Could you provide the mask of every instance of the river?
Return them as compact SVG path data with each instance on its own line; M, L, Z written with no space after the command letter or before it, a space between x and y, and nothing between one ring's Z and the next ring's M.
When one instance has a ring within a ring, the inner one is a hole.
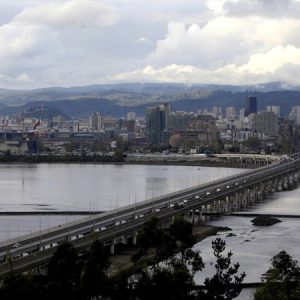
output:
M185 166L149 165L124 165L102 164L0 164L0 211L48 211L52 210L83 211L89 211L93 210L104 211L116 208L168 193L180 190L199 184L242 172L244 169L217 168L207 167Z
M218 217L207 224L218 226L226 226L232 229L230 236L228 231L220 233L217 235L226 241L226 253L231 250L233 252L232 261L240 263L240 271L246 271L246 277L244 282L260 282L262 274L266 272L270 266L271 262L271 258L282 250L286 250L295 259L300 261L300 218L290 218L291 215L300 217L300 187L295 190L275 193L270 196L263 202L249 208L242 213L261 214L267 214L282 215L278 218L282 221L272 226L264 227L259 227L252 225L251 221L254 217L226 216ZM215 261L211 247L211 242L217 237L210 237L195 245L195 249L200 250L203 258L206 263L206 267L203 272L197 274L195 279L198 284L203 283L205 277L211 276L214 272L213 265ZM245 290L239 299L247 300L251 298L252 290Z
M12 238L74 220L82 217L71 212L90 211L104 211L120 207L157 196L189 187L245 171L244 169L239 169L189 166L145 165L84 164L0 164L0 212L40 212L69 211L70 215L60 216L38 215L32 216L20 215L16 216L0 215L0 241Z
M138 165L63 164L2 164L0 168L0 211L70 211L70 215L60 216L39 215L33 216L0 216L0 240L5 240L74 220L80 218L80 215L72 215L73 211L99 210L104 211L147 199L245 171L244 169L217 168L192 166ZM294 218L280 217L282 222L269 227L254 227L251 222L252 217L228 216L214 219L209 224L219 226L226 226L232 229L233 236L229 237L227 232L219 233L220 237L226 240L227 247L226 251L232 250L233 254L232 261L240 263L240 270L246 272L245 282L259 282L261 275L269 269L271 257L284 249L296 259L300 261L300 219ZM245 212L256 214L300 215L300 188L291 191L275 193L262 202L250 208ZM194 246L200 250L207 267L195 277L197 283L203 283L204 278L213 274L213 256L211 248L211 241L216 237L209 237ZM251 291L244 291L239 299L251 299Z

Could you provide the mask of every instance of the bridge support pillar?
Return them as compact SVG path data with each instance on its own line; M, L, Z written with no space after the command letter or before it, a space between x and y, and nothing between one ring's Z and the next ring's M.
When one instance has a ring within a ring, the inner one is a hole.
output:
M122 243L125 245L127 245L128 242L126 236L122 236Z
M110 254L115 254L115 249L116 239L113 239L110 244Z
M232 211L232 203L229 197L226 197L227 214L228 213L229 215Z
M137 238L138 234L137 231L135 231L133 237L132 238L132 242L135 247L137 244Z
M288 190L288 179L286 175L283 179L283 190Z
M283 182L282 178L279 178L278 183L278 191L282 191L283 189Z

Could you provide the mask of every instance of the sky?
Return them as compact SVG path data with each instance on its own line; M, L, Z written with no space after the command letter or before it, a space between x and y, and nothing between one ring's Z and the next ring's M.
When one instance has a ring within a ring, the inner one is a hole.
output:
M281 81L289 85L300 85L300 0L77 0L71 1L57 0L53 1L39 0L34 1L20 0L0 0L0 88L27 89L56 86L72 86L108 83L139 82L160 82L245 85L276 81Z

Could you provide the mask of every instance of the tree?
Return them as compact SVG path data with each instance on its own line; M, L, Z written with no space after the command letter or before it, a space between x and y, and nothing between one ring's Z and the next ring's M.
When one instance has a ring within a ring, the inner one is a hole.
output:
M143 270L128 281L133 295L133 299L145 300L160 299L176 300L187 299L195 299L195 295L193 292L195 286L194 279L194 274L198 271L202 271L204 264L198 252L187 248L182 254L174 255L162 263L157 263L153 266Z
M300 269L296 261L285 251L282 251L273 257L271 262L272 266L267 272L269 275L264 285L256 290L254 297L255 300L283 300L287 299L291 300L300 298L299 284L300 274Z
M174 221L170 226L169 228L169 232L170 236L174 239L177 244L177 247L179 251L181 251L194 245L196 241L195 237L193 234L193 225L189 222L185 221L182 217L176 217Z
M83 274L81 282L82 291L84 296L89 299L93 296L98 296L107 293L108 280L106 272L110 264L109 260L109 256L103 245L99 240L95 240L91 246L87 254L87 260L84 266L83 270Z
M68 297L65 299L76 299L79 285L80 271L79 265L77 259L78 259L77 254L73 246L68 242L64 242L58 246L57 250L51 258L49 262L48 270L49 286L49 291L54 297L58 295Z
M11 274L10 276L4 279L3 285L0 291L0 299L17 299L32 300L47 299L47 281L45 276L41 275L33 275L29 272L28 274L16 275Z
M214 251L214 255L217 260L215 265L216 271L215 275L211 278L206 278L204 283L206 291L205 294L206 298L212 300L228 300L236 298L240 293L242 289L241 283L242 283L246 274L244 272L238 276L239 263L237 263L232 266L231 263L232 251L228 252L226 256L223 256L222 252L226 249L226 244L224 240L218 238L214 241L212 241L212 247Z
M194 286L195 288L194 277L195 273L203 269L204 265L203 261L198 251L194 251L190 248L196 242L192 232L192 224L186 221L181 217L177 217L168 229L161 229L158 219L154 218L144 224L144 227L138 239L140 248L142 246L145 252L149 247L155 248L155 262L153 266L148 267L130 278L128 282L128 286L133 299L145 300L160 299L170 299L174 300L185 299L195 299Z
M138 239L138 245L143 249L147 249L151 247L159 247L161 244L162 239L163 235L164 234L163 229L160 228L158 219L154 217L148 221L144 223L143 229L141 233L139 234Z
M245 140L244 145L250 148L251 149L256 150L260 148L261 146L261 140L257 137L253 137L249 138L246 142Z

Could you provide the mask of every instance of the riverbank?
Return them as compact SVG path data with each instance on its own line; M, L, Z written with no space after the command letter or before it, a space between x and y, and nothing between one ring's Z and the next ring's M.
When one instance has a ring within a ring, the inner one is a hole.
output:
M257 167L250 163L246 164L234 161L220 160L208 158L207 159L189 160L188 159L182 160L183 159L177 160L132 160L134 159L129 160L122 158L95 156L75 156L71 155L55 156L43 156L35 155L31 156L23 155L11 155L9 156L0 156L0 165L3 164L40 164L44 163L51 164L92 164L115 165L151 165L178 166L218 167L235 168L246 168L248 169Z
M113 277L117 275L121 272L127 272L132 274L137 272L145 267L146 265L150 265L155 262L154 259L154 252L149 251L150 253L146 256L142 257L138 263L133 262L131 259L132 255L136 254L139 249L131 247L130 248L120 251L116 254L111 257L111 265L108 271L108 276ZM193 234L195 235L197 243L201 241L210 236L214 236L219 232L224 232L230 230L228 227L224 227L207 225L197 225L193 227Z
M7 154L3 155L0 155L0 163L70 163L114 164L157 165L175 165L194 166L217 167L240 168L254 168L266 165L278 160L278 157L249 154L218 154L211 156L185 155L180 155L176 154L172 155L134 155L130 154L126 155L121 154L105 155L84 155L62 154L58 154L54 155L50 154Z

